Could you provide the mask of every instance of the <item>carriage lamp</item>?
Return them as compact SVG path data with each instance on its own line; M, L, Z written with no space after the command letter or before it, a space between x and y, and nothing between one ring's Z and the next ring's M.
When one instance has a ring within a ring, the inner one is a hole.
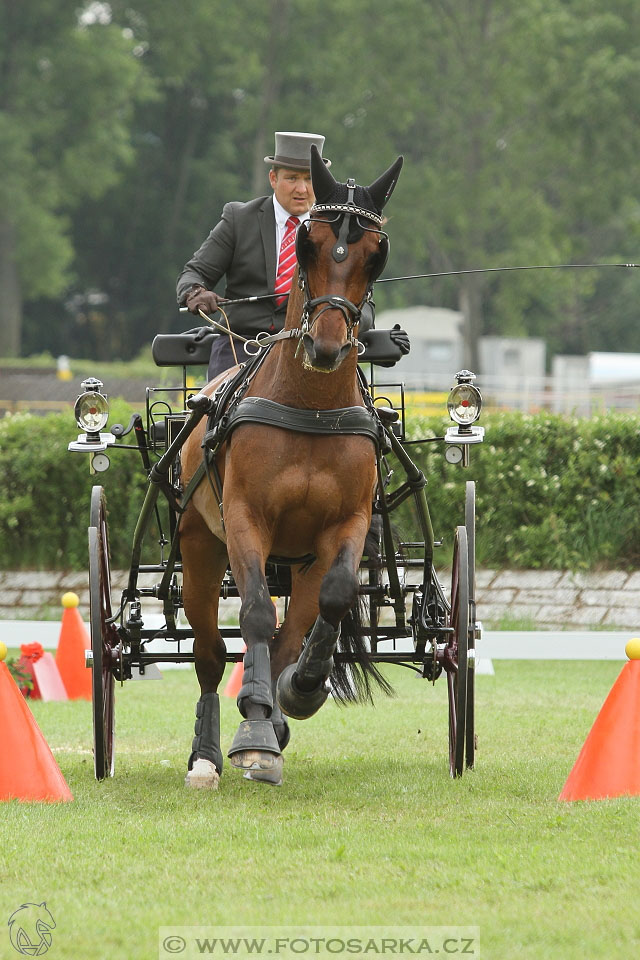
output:
M447 407L450 418L457 425L447 429L444 438L447 445L445 452L445 459L452 464L462 463L463 467L469 465L469 445L482 442L484 438L484 427L474 425L480 415L482 407L482 397L478 388L473 385L475 374L468 370L462 370L456 374L456 384L450 392L447 403Z
M75 404L74 412L78 426L89 435L99 435L100 431L107 423L109 410L107 397L99 391L103 387L103 383L95 378L89 378L80 385L86 391L78 397Z
M79 435L77 441L70 443L67 448L72 451L91 452L95 454L105 450L109 444L115 443L116 438L110 433L100 432L107 424L109 413L109 407L107 396L101 392L104 383L91 376L80 384L84 392L78 396L74 408L74 413L78 427L85 433ZM102 464L102 470L107 468Z
M472 382L475 378L474 374L467 370L463 370L456 374L457 385L450 390L447 406L451 420L463 427L469 426L479 418L482 406L482 397L478 388L474 386Z

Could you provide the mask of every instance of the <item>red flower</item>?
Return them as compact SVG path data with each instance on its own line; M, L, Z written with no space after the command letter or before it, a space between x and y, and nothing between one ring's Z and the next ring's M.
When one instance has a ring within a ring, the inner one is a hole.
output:
M21 645L20 650L24 657L35 663L43 656L44 652L43 646L37 642Z

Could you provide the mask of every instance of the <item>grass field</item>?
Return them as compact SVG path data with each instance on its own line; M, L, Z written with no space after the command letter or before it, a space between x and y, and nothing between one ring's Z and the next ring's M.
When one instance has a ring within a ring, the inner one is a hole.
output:
M478 676L477 769L456 782L448 776L445 683L432 686L399 668L389 672L399 695L372 708L339 708L330 701L314 719L294 725L282 789L247 782L227 765L219 793L189 792L182 785L192 732L196 682L191 671L167 671L162 680L127 684L118 690L116 778L98 785L92 778L89 703L33 703L33 711L74 794L75 802L61 805L3 804L0 826L0 957L18 956L9 942L6 920L21 903L46 901L57 924L49 958L157 958L160 925L316 924L472 925L480 927L480 956L497 960L545 958L629 958L639 951L640 798L560 805L556 799L589 729L621 666L615 663L523 662L495 662L496 676ZM227 750L239 719L234 701L223 701L223 749Z

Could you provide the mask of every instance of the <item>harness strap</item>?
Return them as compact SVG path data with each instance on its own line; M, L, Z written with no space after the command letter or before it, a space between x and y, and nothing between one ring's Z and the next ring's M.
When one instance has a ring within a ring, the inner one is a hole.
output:
M262 397L248 397L241 400L229 415L226 425L225 436L242 423L258 423L304 433L326 435L363 435L369 437L378 449L380 441L377 421L365 407L358 406L325 410L305 410L280 404Z
M246 341L247 345L256 345L259 350L275 342L290 339L299 339L303 331L299 328L294 328L281 331L275 334L269 334L265 332L258 333L255 338ZM250 353L251 356L257 355L257 353Z

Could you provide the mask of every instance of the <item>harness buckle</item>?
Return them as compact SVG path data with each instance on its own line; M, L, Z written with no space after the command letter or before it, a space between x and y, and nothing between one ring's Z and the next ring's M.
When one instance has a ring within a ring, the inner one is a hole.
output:
M244 349L248 356L255 356L262 350L265 345L262 340L271 336L267 331L259 331L255 337L245 342ZM251 345L252 349L248 349L247 348ZM257 348L253 350L253 345Z

